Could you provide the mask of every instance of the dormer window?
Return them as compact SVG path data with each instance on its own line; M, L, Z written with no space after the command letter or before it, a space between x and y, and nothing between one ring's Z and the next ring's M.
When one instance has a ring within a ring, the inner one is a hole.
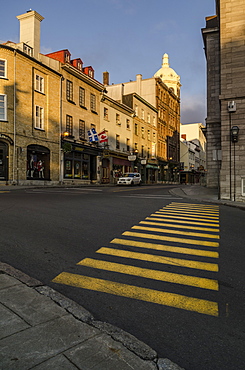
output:
M67 52L65 55L65 61L66 63L70 63L70 56Z
M79 70L82 70L82 63L79 61L78 60L77 67Z
M23 44L23 51L30 56L33 56L33 48L26 44Z

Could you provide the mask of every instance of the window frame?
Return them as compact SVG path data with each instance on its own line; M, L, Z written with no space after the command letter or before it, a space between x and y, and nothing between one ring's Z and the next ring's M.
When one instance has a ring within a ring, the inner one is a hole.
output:
M38 105L35 105L35 127L33 128L44 131L44 108Z
M7 95L5 94L0 94L0 98L2 95L3 99L3 109L4 115L3 113L3 118L0 117L0 121L7 121Z
M44 77L40 76L42 75L35 74L35 90L39 92L44 94L45 90Z
M66 99L69 101L73 102L73 82L67 79L66 82Z
M85 107L85 89L83 87L79 87L79 103L80 107L86 108Z
M90 107L91 111L96 113L96 95L92 93L90 93Z
M66 117L66 129L65 131L69 133L69 136L73 136L73 118L72 116L67 114Z
M3 75L1 75L1 70L0 73L0 78L5 79L7 78L7 60L2 58L0 58L0 62L3 62Z
M85 140L85 121L81 119L79 119L79 139L81 140Z

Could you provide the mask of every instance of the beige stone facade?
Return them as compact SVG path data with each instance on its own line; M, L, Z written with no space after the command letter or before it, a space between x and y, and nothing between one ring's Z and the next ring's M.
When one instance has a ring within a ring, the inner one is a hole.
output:
M5 112L5 117L1 116L0 123L0 151L2 155L0 171L0 179L3 183L16 184L32 184L34 179L38 180L42 183L58 183L59 179L59 147L60 143L59 126L60 119L59 104L59 98L60 74L46 67L30 56L16 48L11 47L7 45L0 45L0 64L4 67L5 75L0 77L0 95L5 101L1 106ZM42 168L37 166L40 159L42 162Z
M216 16L207 18L206 28L202 30L204 38L207 59L208 75L207 85L208 97L207 128L208 158L208 186L219 186L221 199L228 199L232 200L245 201L245 91L245 65L244 61L245 49L245 29L244 0L217 0L216 3L217 12ZM239 129L238 142L233 143L231 139L231 128L236 125Z

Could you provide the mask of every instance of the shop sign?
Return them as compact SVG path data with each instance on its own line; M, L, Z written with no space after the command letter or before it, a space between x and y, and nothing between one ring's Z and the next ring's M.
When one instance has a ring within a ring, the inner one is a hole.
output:
M131 161L135 161L136 159L136 155L130 155L129 157L128 155L128 160Z
M13 145L14 142L13 141L10 137L2 133L0 133L0 138L7 140L9 143Z
M147 161L146 159L142 159L141 162L142 165L146 165Z

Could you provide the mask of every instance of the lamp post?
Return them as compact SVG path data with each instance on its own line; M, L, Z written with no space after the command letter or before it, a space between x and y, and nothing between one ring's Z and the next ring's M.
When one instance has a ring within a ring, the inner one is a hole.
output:
M234 146L234 202L236 199L236 179L235 162L235 145L238 141L239 127L237 126L233 126L231 129L231 141L233 142Z

